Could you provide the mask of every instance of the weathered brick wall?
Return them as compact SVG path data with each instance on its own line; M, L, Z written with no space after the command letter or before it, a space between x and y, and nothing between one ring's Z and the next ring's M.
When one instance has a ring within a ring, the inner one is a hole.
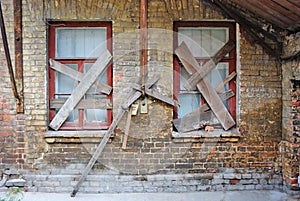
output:
M120 186L115 192L136 191L164 191L221 190L272 189L281 185L281 169L279 147L281 139L281 75L280 66L262 50L260 46L249 43L244 36L240 36L239 44L240 54L240 61L237 67L238 75L237 83L240 92L237 105L239 112L237 119L241 133L241 138L171 139L173 107L151 99L148 114L133 117L126 151L121 149L121 140L124 129L124 121L119 125L119 129L112 142L109 143L91 173L101 177L107 176L106 182L100 186L94 181L84 182L84 192L113 192L113 186ZM17 121L12 97L6 68L2 67L0 72L5 74L3 85L0 95L2 105L9 108L0 111L9 113L7 117L3 114L1 125L9 122L7 127L1 127L0 129L13 129L2 133L1 138L15 140L16 122L24 140L25 152L21 158L25 160L26 168L20 168L26 176L31 190L47 191L69 191L73 181L87 163L99 142L99 138L77 137L62 137L44 138L47 128L47 24L45 20L97 20L113 22L113 54L114 58L113 75L113 94L114 114L129 92L131 83L135 83L139 74L139 43L137 30L139 26L139 0L113 2L115 1L53 1L32 0L23 2L24 40L24 76L25 114ZM157 0L151 0L148 5L149 15L149 75L159 74L162 78L158 84L158 90L172 98L173 84L173 38L172 33L174 21L218 20L225 20L223 16L208 5L195 0L188 1L186 5L167 3ZM159 179L134 177L119 175L145 175L150 174L177 174L173 180L170 176L162 176L163 180ZM12 164L2 160L1 166L8 167ZM1 153L8 155L12 149L6 148ZM12 18L9 18L8 26L12 33ZM4 0L5 4L12 6L10 1ZM58 186L69 189L59 190ZM6 10L7 16L12 15Z
M283 94L283 132L282 151L283 155L282 161L284 181L287 187L293 189L299 189L298 184L297 178L299 175L300 159L299 126L299 90L300 70L299 60L289 60L285 61L282 65L282 72L283 80L282 84ZM284 55L291 55L298 51L300 47L300 38L294 35L291 35L286 38L284 45Z
M7 64L3 44L2 38L1 36L0 47L0 53L1 57L0 62L0 89L1 87L0 96L0 142L1 146L0 151L0 169L2 170L13 167L18 168L26 168L26 164L24 167L24 162L25 156L24 152L25 146L24 140L25 126L24 115L16 115L16 106L10 81L10 77L8 71ZM12 5L10 1L2 1L2 8L5 22L7 26L6 29L7 35L11 56L12 61L14 61L14 42L13 35L14 31L12 25L14 19L12 11Z

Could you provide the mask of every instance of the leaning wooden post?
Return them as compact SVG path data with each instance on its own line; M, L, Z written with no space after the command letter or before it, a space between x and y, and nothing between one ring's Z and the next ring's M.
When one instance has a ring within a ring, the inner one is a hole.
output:
M84 170L78 182L74 188L71 194L71 197L75 197L78 191L80 186L84 181L97 160L103 151L109 139L120 121L128 108L130 107L132 103L136 101L142 94L141 92L133 90L133 91L130 95L126 100L127 100L119 109L117 116L114 119L112 123L107 131L104 136L93 155L88 164Z

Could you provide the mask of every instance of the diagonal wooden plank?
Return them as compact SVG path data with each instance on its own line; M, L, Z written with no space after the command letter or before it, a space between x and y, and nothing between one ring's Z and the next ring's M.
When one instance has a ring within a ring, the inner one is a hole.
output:
M88 164L83 171L83 172L79 180L75 186L71 194L71 197L75 197L78 191L80 186L86 178L88 174L101 154L104 148L119 122L122 118L126 111L121 106L120 108L117 115L114 119L112 123L102 139L96 150L93 155Z
M198 90L199 90L204 97L208 104L211 108L215 115L221 123L222 127L226 130L230 129L231 127L235 125L235 122L215 90L211 85L206 77L204 77L197 85ZM200 72L201 74L201 69L199 65L189 65L187 68L184 64L185 64L189 61L190 64L194 64L197 63L196 59L195 59L190 51L186 45L185 51L177 51L177 48L175 51L176 54L183 64L183 65L186 70L192 73Z
M73 69L59 62L52 59L50 59L49 62L51 68L72 78L78 81L82 81L83 77L84 79L84 74ZM99 90L99 91L108 95L111 93L112 87L103 83L102 83L97 80L96 80L92 87L94 87Z
M160 94L157 90L153 89L145 88L145 93L150 96L152 96L152 97L168 104L174 106L179 105L176 101L164 95Z
M58 130L64 122L68 117L70 113L76 106L91 86L96 80L99 75L104 71L111 60L112 56L108 50L107 50L103 52L92 66L89 71L85 74L83 79L82 80L77 86L72 94L68 99L63 106L58 112L48 126L55 130Z
M187 70L190 74L193 73L193 74L187 81L184 85L184 87L188 90L192 90L200 81L202 79L212 70L215 68L219 61L235 47L235 43L232 41L228 41L211 59L204 64L202 68L199 67L195 69L194 66L199 66L197 61L194 59L193 55L188 53L189 51L187 46L184 41L181 44L175 51L179 58L182 62L184 66L186 66ZM196 70L196 72L192 71Z

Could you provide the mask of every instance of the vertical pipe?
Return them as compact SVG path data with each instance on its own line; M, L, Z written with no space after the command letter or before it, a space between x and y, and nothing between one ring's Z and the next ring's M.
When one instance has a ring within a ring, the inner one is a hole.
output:
M139 22L140 28L140 76L142 80L142 86L144 87L145 84L147 79L148 73L148 29L147 31L148 25L148 1L146 0L140 0L140 18Z
M0 3L0 23L2 38L5 52L7 63L8 68L9 72L10 78L11 83L14 96L16 99L18 104L20 102L20 98L18 93L17 92L17 88L14 76L14 74L11 59L9 50L7 37L6 32L3 15L1 3L1 0Z
M17 105L17 113L24 113L23 102L23 54L22 25L22 0L13 0L14 8L14 30L15 42L14 40L15 46L15 70L16 82L19 94L20 100L20 104Z

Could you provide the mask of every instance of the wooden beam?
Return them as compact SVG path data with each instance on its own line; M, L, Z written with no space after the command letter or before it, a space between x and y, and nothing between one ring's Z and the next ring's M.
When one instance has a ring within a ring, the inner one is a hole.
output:
M277 18L273 10L264 4L259 1L245 1L233 0L235 3L239 5L257 15L260 17L262 17L266 20L275 25L283 29L285 29L290 25L286 22L290 22L289 21L285 16L278 13L279 16L280 14L280 18Z
M112 109L112 104L110 99L82 99L76 106L75 108L78 109ZM62 108L67 99L63 98L59 99L54 99L50 100L50 108L53 109L57 109Z
M257 31L257 32L261 32L256 30L258 29L253 28L253 25L242 17L237 14L236 12L224 5L219 1L218 0L214 0L214 3L219 7L220 7L223 12L227 15L233 19L243 27L247 30L247 34L259 43L259 45L261 45L268 54L276 58L280 58L279 57L281 50L277 50L272 48L271 46L266 43L264 39L261 38L258 34L253 31L253 29Z
M203 96L221 124L224 129L227 130L231 128L231 127L235 125L235 121L234 120L223 103L221 99L218 95L215 90L211 85L206 77L204 77L197 85L197 87L200 92ZM183 65L186 69L188 71L192 69L192 73L196 73L197 71L201 72L201 69L196 60L193 56L189 49L188 48L184 50L186 51L179 51L175 50L176 54L183 64L185 64L187 60L188 61L192 60L191 61L190 63L197 63L197 65L187 67Z
M63 64L52 59L50 59L49 62L51 68L72 78L78 81L82 81L84 77L84 74L73 69ZM97 80L96 80L92 87L93 87L100 91L98 92L104 93L108 95L111 93L112 87Z
M19 113L24 113L24 96L23 91L24 93L23 74L23 50L22 23L22 0L13 0L14 8L14 31L15 59L15 67L16 83L18 91L18 95L20 99L16 109L18 114Z
M142 85L144 86L146 82L148 74L148 30L148 0L140 0L140 23L139 21L140 29L140 43L139 41L140 47L140 76L142 80Z
M101 54L97 60L92 66L88 72L87 72L82 80L77 86L74 90L73 94L70 96L63 106L58 112L48 126L55 130L58 130L64 122L68 117L71 112L76 106L91 86L96 80L100 74L104 71L111 60L112 56L108 50L106 50Z

